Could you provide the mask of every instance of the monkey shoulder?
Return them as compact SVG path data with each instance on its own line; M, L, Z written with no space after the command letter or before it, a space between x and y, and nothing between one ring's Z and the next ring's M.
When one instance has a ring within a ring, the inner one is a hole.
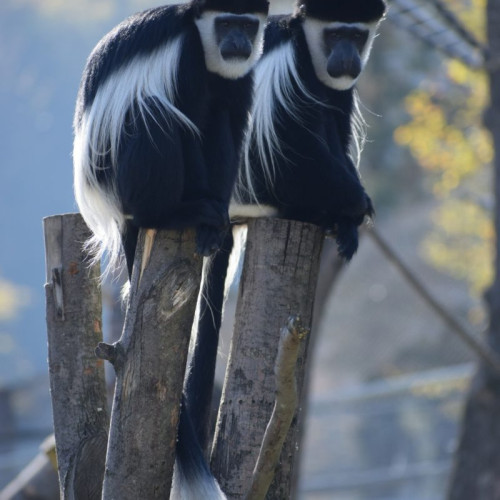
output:
M277 48L282 44L291 40L293 36L293 30L291 24L292 16L288 15L276 15L272 16L269 16L265 31L264 40L264 55Z
M84 107L91 105L100 86L104 84L109 78L136 58L142 56L146 57L154 52L160 47L175 39L182 34L189 31L193 14L185 6L171 5L147 10L131 16L118 25L100 40L90 55L83 73L80 91L80 97Z

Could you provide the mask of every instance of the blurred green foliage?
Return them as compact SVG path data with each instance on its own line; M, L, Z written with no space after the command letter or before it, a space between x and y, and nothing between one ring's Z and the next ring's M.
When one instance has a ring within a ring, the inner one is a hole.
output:
M493 202L490 191L492 179L491 165L493 157L493 148L490 134L482 124L482 117L489 100L487 76L484 72L474 71L457 61L449 61L444 66L439 79L426 80L415 90L404 101L411 120L395 130L394 137L397 143L408 148L423 168L428 172L432 191L439 203L434 215L434 227L423 242L422 247L425 257L439 269L468 282L473 293L479 294L491 283L493 272L493 231L492 218ZM485 39L485 16L486 0L449 0L450 7L459 14L466 25L480 39Z

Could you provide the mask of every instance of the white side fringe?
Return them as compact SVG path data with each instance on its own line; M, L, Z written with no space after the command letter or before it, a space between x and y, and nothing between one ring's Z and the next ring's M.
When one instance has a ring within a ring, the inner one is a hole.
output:
M177 74L183 39L179 36L148 55L136 57L106 80L98 90L90 109L86 110L79 125L75 122L75 136L73 154L74 164L75 196L83 217L94 234L88 245L98 261L106 251L109 255L108 270L116 266L119 260L121 245L121 233L125 221L114 185L109 188L103 188L98 182L96 176L102 156L109 154L112 169L116 170L117 157L128 112L134 121L139 120L146 124L160 109L167 124L175 122L198 134L197 128L175 105Z
M291 41L281 45L264 56L257 65L255 71L255 82L253 106L249 118L249 122L243 146L242 163L239 174L239 179L235 189L234 201L236 205L249 196L252 203L259 205L255 192L254 179L250 156L252 149L257 154L262 165L264 180L271 189L275 181L276 165L276 157L284 155L280 138L276 130L276 125L282 118L278 110L299 123L301 119L299 107L313 104L328 107L326 103L321 102L306 89L299 75L296 66L294 48ZM352 134L349 154L357 166L365 139L365 122L359 108L358 94L354 90L354 106L351 118Z
M249 118L249 122L243 146L243 167L240 171L240 178L235 195L236 201L240 200L243 194L243 185L253 201L258 204L255 193L250 155L251 148L255 148L264 169L265 180L271 187L275 181L276 155L283 155L280 139L276 131L275 122L281 118L277 115L277 111L280 107L295 119L300 119L297 110L297 103L303 101L305 96L314 99L303 85L296 69L294 48L291 42L287 42L265 55L256 66L255 75L254 100ZM295 95L294 84L298 87L303 96Z

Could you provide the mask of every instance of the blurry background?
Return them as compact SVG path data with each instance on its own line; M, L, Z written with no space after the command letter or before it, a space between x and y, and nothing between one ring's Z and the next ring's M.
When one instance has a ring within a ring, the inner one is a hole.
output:
M324 315L320 318L313 369L301 475L301 499L374 500L431 500L444 498L466 391L474 366L474 356L454 333L435 315L368 237L364 236L359 253L327 295ZM114 25L132 12L163 3L150 0L1 0L0 5L0 246L0 490L36 455L40 443L51 431L51 411L48 387L44 302L44 251L41 218L77 210L72 193L72 114L81 72L92 46ZM376 205L376 228L446 308L478 334L487 326L482 296L492 277L491 169L492 149L489 136L480 123L488 98L485 74L469 68L476 64L474 51L460 46L461 37L447 44L448 56L420 39L395 24L396 16L384 22L359 88L369 129L361 166L364 182ZM479 40L484 39L485 0L450 0L445 2ZM271 2L274 13L291 11L291 0ZM427 14L433 2L422 0L425 27L436 17ZM449 55L460 55L470 66ZM396 15L397 1L389 4Z

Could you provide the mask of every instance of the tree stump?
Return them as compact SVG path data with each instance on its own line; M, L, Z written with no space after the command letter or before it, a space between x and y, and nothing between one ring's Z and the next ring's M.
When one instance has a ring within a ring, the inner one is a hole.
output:
M289 316L299 316L305 328L310 330L323 236L322 230L310 224L276 219L257 219L249 222L248 227L247 245L237 304L235 325L212 453L212 468L223 489L230 499L244 499L251 489L253 472L267 425L274 407L276 388L274 370L281 329L287 325ZM294 410L293 420L284 445L276 475L267 496L271 500L290 498L299 442L299 425L302 411L300 407ZM297 368L297 385L299 402L301 398L309 336L300 345Z
M112 362L116 372L116 384L111 421L103 491L103 500L167 499L170 494L181 395L192 323L201 278L202 258L195 254L195 231L184 232L141 230L131 283L130 296L122 338L112 346L104 344L99 346L98 355Z
M82 246L91 234L79 213L44 218L47 278L46 291L46 313L48 336L48 351L51 393L60 485L60 497L66 499L100 499L106 449L108 418L103 362L94 355L95 347L102 341L101 318L101 297L99 283L100 265L90 266Z

